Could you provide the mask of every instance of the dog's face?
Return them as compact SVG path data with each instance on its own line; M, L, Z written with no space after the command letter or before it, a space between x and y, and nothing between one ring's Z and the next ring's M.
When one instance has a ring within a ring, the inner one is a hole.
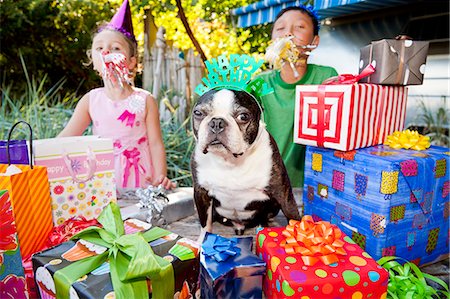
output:
M211 153L227 160L239 157L243 155L255 140L258 134L260 123L261 111L259 106L255 99L246 92L223 89L218 91L212 90L201 96L195 106L192 113L192 125L195 136L197 140L197 149L201 150L204 154Z

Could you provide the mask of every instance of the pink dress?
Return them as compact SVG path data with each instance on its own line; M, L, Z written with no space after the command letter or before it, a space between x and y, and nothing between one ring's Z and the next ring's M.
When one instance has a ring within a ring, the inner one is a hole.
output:
M104 88L97 88L89 92L89 111L93 124L93 134L106 138L113 139L115 163L115 175L118 188L136 188L141 187L146 188L149 184L144 178L153 175L153 171L147 134L147 129L145 121L146 113L146 97L150 93L142 89L134 88L134 93L124 100L115 101L111 100L106 94Z

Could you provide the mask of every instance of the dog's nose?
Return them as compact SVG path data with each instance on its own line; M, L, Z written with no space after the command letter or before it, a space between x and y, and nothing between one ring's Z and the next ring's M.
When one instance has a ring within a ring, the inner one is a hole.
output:
M227 125L226 121L222 118L212 118L210 122L209 123L210 131L216 134L222 132Z

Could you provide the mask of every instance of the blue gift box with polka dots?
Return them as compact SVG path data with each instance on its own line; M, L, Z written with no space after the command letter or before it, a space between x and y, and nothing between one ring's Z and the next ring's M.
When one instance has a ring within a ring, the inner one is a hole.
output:
M396 150L384 145L380 145L351 151L344 152L314 147L307 147L305 160L304 207L305 215L312 215L315 220L325 220L335 224L375 259L392 255L401 257L418 264L427 264L442 259L449 254L449 199L450 185L449 170L450 152L448 148L433 146L424 151L404 150Z

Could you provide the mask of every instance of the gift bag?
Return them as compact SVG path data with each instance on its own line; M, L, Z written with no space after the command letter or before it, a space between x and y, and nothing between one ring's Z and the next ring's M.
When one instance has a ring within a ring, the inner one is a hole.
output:
M13 211L11 202L8 190L0 190L0 221L1 225L0 246L0 298L27 298L27 286L23 267L21 257Z
M48 235L53 227L50 202L50 196L47 169L41 166L24 165L9 164L0 164L0 189L8 190L11 202L21 250L21 254L23 259L40 250L44 247ZM31 128L28 123L22 122L28 125L31 133ZM15 124L11 130L12 131L17 124Z
M112 201L116 201L116 189L114 171L114 161L112 140L93 136L78 136L37 140L34 143L34 160L37 165L46 166L48 170L52 203L53 221L57 226L73 216L83 216L89 220L97 217L105 206Z
M20 123L26 123L22 121L15 123L9 132L7 140L0 140L0 162L5 164L9 161L13 164L29 164L28 146L27 145L26 140L11 140L13 129ZM30 133L30 140L32 136Z

